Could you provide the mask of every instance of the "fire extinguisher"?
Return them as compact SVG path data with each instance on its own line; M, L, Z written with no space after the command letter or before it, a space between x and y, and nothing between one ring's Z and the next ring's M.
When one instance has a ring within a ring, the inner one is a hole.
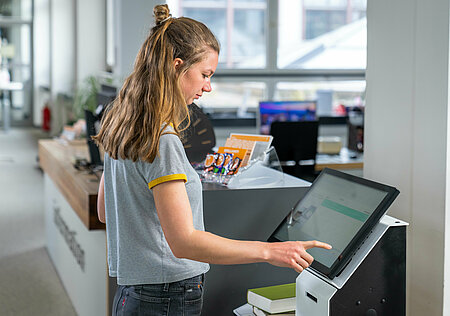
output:
M49 108L48 103L46 103L42 110L42 119L43 117L42 124L42 129L45 131L50 131L50 127L51 115L50 106Z

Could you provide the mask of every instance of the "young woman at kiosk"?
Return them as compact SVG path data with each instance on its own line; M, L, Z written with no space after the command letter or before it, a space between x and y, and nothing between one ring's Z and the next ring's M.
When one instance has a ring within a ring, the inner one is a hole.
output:
M98 198L98 214L100 221L106 222L108 251L109 274L116 277L119 285L114 301L113 314L134 315L146 311L154 315L199 315L201 311L204 274L209 270L209 264L237 264L267 262L273 265L292 268L300 272L311 264L314 258L305 251L311 247L332 248L328 245L317 241L268 243L255 241L242 241L227 239L204 231L202 203L202 186L199 178L187 159L180 137L180 125L188 116L187 105L211 90L211 78L218 64L219 43L209 29L202 23L185 17L172 18L166 5L159 5L154 8L155 23L136 58L133 72L126 80L117 98L104 116L101 129L95 140L105 149L104 170L100 183Z

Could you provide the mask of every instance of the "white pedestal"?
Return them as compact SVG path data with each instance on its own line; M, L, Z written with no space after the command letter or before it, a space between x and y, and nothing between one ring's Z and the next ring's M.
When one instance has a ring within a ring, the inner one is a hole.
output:
M106 249L106 235L104 230L89 231L81 221L49 177L45 173L45 206L46 240L48 251L52 261L78 315L82 316L107 315L109 303L107 299L107 287L108 283Z

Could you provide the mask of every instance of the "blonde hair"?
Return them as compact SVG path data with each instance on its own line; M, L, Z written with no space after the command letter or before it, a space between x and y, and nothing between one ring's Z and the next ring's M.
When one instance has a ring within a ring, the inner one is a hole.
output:
M180 136L180 125L184 122L189 122L189 112L179 82L181 75L187 72L191 66L201 61L206 57L206 53L212 50L219 53L220 49L218 41L209 29L202 23L186 17L172 18L167 5L156 5L154 9L155 26L151 29L136 58L133 71L125 81L116 99L107 110L102 120L102 125L99 133L92 138L114 159L130 159L134 161L140 159L151 163L159 153L159 140L164 131L164 124L172 124L176 135ZM179 57L183 62L176 70L173 61Z

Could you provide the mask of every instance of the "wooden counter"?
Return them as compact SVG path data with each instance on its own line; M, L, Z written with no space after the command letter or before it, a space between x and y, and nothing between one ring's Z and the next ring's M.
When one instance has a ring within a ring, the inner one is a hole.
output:
M44 171L52 180L88 230L105 229L105 225L98 220L97 213L97 198L100 174L91 174L87 171L81 171L76 169L73 165L75 156L84 158L89 157L85 140L71 142L67 144L54 140L39 140L39 158L40 166Z

